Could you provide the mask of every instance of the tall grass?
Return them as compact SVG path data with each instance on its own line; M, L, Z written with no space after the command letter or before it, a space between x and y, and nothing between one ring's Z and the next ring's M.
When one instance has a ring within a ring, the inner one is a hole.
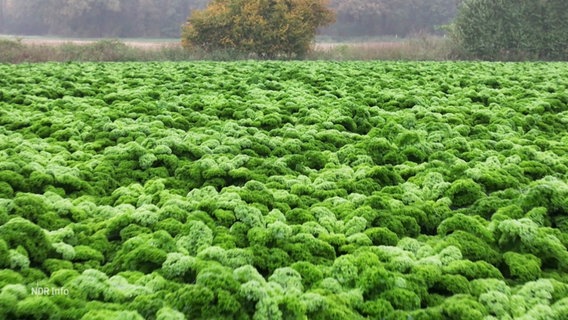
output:
M422 36L396 41L367 42L355 43L342 43L329 45L321 44L314 50L310 53L309 58L317 60L421 60L432 60L437 61L458 59L460 56L450 40L445 38L432 36Z
M119 40L103 40L87 43L35 44L24 43L21 39L12 40L8 39L0 39L0 63L32 63L53 61L60 62L69 62L73 61L82 62L90 61L94 62L115 61L176 61L199 60L235 60L250 59L250 56L231 51L206 52L199 50L188 51L177 45L158 46L145 48L131 46ZM447 60L456 58L454 50L449 40L439 37L422 36L398 41L392 41L353 43L318 44L305 58L311 60Z
M195 53L184 50L180 47L174 46L164 46L157 49L146 49L129 46L123 42L116 40L102 40L85 44L79 44L71 42L59 44L26 44L19 40L5 40L0 39L0 63L30 63L54 61L59 62L68 62L72 61L83 62L89 61L94 62L117 61L166 61L191 60L200 57Z

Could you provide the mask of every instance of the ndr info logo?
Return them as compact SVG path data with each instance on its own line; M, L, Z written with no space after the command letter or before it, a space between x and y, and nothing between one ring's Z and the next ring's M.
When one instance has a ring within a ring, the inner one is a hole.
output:
M65 296L69 295L69 289L68 289L64 287L40 287L37 283L36 286L31 288L31 294L33 295L46 296L59 296L63 295Z

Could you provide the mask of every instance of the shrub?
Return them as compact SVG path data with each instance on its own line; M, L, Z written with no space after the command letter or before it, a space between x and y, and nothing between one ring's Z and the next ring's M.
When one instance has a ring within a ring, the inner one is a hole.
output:
M419 308L421 303L420 297L413 292L402 288L393 288L393 289L386 291L379 296L389 302L395 309L402 310L413 310Z
M167 300L173 307L185 315L187 319L201 319L206 311L214 301L215 297L211 289L197 284L185 286L177 291L168 295Z
M291 265L292 268L298 272L301 276L302 283L304 288L308 289L319 282L319 281L323 280L323 272L316 266L308 262L304 261L299 261Z
M21 217L30 221L37 224L40 218L48 209L44 199L40 196L35 194L25 193L18 193L14 199L9 207L8 212L13 215Z
M9 253L8 245L6 243L3 239L0 239L0 268L7 268L9 265L10 264Z
M373 228L369 228L363 232L370 238L374 245L379 245L394 246L398 243L399 239L396 233L393 232L387 228L383 227L377 227Z
M52 247L44 232L41 228L27 220L18 217L12 219L2 226L0 226L0 236L7 244L9 248L14 248L21 246L27 251L30 261L35 264L41 264L48 256L52 251Z
M540 277L541 273L541 262L539 258L531 254L521 254L514 252L506 252L503 256L508 268L508 274L513 278L525 282L536 280Z
M18 318L25 319L44 320L53 319L57 320L60 319L60 310L48 297L38 296L33 296L25 299L19 302L16 307L16 315Z
M442 276L441 276L432 289L449 295L462 294L469 294L470 292L469 284L468 279L461 275L455 275L447 274Z
M477 236L468 232L458 230L447 237L447 242L459 248L462 253L464 258L474 261L480 260L484 260L494 265L501 261L501 255L493 248L491 244L484 241Z
M194 11L183 28L182 35L182 45L187 48L200 48L210 52L215 51L221 51L239 53L253 53L260 57L273 58L280 54L299 57L304 56L308 51L318 28L333 22L333 14L326 6L326 1L322 0L266 1L226 0L215 0L204 10Z
M452 200L452 206L457 208L464 207L471 205L477 200L481 198L485 195L481 187L471 179L461 179L455 181L446 192L446 196Z
M103 320L110 319L131 320L141 320L145 319L137 312L135 311L122 311L100 310L91 310L84 315L81 319L84 320Z
M442 306L442 313L445 319L456 319L479 320L483 319L487 312L485 308L482 304L478 302L472 297L468 295L456 295L445 300Z
M373 300L379 297L382 292L389 290L393 288L395 284L395 279L394 275L389 272L381 267L369 267L363 271L357 280L358 288L362 289L363 297L367 300Z

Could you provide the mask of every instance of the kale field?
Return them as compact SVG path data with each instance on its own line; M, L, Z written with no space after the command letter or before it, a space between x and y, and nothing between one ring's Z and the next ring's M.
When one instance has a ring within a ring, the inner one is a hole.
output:
M565 63L403 62L242 62L0 64L0 319L162 319L559 319L568 319L568 67Z

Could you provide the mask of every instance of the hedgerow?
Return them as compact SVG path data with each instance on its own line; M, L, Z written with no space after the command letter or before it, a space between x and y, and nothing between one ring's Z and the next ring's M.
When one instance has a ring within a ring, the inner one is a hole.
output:
M403 319L565 319L568 313L568 218L567 65L554 63L242 62L0 65L0 217L0 318L13 319Z

